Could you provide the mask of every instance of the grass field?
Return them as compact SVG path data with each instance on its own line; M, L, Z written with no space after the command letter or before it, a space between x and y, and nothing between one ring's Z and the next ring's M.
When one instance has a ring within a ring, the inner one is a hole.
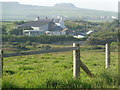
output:
M98 52L94 50L95 51L82 51L81 54L81 59L96 77L92 78L91 78L81 69L80 75L80 79L73 79L73 62L72 57L73 59L72 52L73 51L55 53L51 53L36 55L22 56L14 57L4 58L4 62L3 79L3 88L117 88L118 86L118 53L116 52L111 52L111 67L107 70L105 70L105 52Z

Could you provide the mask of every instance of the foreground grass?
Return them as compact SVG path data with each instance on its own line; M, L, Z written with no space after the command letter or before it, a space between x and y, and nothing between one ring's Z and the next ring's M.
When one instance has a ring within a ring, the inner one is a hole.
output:
M51 53L38 55L22 56L14 57L4 58L4 62L3 79L3 88L114 88L118 87L118 57L117 52L112 52L111 55L111 68L107 70L105 70L105 56L104 52L97 52L93 51L89 52L81 52L81 59L87 66L96 77L95 78L91 78L82 70L81 69L80 79L73 79L72 74L73 70L72 51L67 52Z

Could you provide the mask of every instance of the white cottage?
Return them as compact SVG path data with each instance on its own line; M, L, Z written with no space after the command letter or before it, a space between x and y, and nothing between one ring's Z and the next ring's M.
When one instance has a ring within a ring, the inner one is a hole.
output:
M45 32L47 31L51 31L49 32L51 36L52 35L64 35L67 33L64 31L65 32L61 31L65 28L66 28L64 24L64 22L63 18L52 19L48 19L47 17L44 19L40 19L38 16L35 21L31 21L27 22L26 23L19 26L19 28L31 28L34 30L24 30L23 33L25 35L31 35L29 36L33 35L31 36L44 35L45 33L48 35L50 35Z

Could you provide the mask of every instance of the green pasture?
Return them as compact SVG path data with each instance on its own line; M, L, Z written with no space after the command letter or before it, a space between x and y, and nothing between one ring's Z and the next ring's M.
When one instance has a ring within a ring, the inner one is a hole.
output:
M74 79L73 76L73 62L72 57L73 59L72 52L73 51L54 53L50 53L37 55L21 56L14 57L4 58L3 79L2 86L4 88L117 88L118 86L118 53L116 52L111 52L111 66L107 71L105 68L105 52L101 51L102 52L93 50L88 52L86 51L81 51L81 59L91 71L95 76L94 78L89 77L81 68L80 75L80 79Z

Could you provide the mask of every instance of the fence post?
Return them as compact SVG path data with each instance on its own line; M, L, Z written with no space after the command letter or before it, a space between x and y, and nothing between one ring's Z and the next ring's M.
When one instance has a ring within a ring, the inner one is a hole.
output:
M3 67L2 63L3 63L2 50L0 50L0 89L2 89L2 83L1 80L2 82L2 77Z
M106 69L110 67L110 45L108 44L106 44Z
M0 79L2 77L3 65L3 50L0 50Z
M2 80L3 68L3 52L4 51L0 50L0 80ZM2 86L2 82L0 82L0 90Z
M77 47L75 48L77 49L73 50L73 77L76 78L80 78L80 47L78 46L81 46L77 43L73 43L73 47Z

